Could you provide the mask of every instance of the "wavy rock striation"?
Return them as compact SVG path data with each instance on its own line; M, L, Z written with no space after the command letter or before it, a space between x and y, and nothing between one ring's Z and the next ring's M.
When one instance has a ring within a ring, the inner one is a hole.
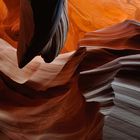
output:
M117 106L116 102L118 94L115 93L115 99L114 96L115 85L112 89L112 82L116 81L115 77L119 77L123 79L131 79L124 84L132 87L135 80L139 83L139 77L131 75L132 78L129 78L129 74L124 75L120 73L139 73L140 61L139 37L140 35L140 24L135 21L128 20L114 26L92 32L86 34L84 38L79 41L79 49L74 52L67 53L59 55L53 62L49 64L44 62L40 57L37 57L25 67L22 69L18 69L16 54L16 49L1 39L0 42L0 128L1 134L5 139L20 140L66 140L64 139L73 140L97 140L106 139L111 138L116 131L119 131L118 128L112 128L109 119L103 116L110 116L117 117L110 114L118 110L116 109L112 110L113 103ZM138 113L136 117L133 107L129 111L129 106L124 105L132 116L134 116L139 120ZM127 137L135 139L139 137L139 134L129 136L133 130L130 129ZM116 124L124 122L127 114L123 113L124 117L121 119L118 115L119 123L116 119ZM126 134L122 127L121 127L119 135L124 138ZM131 120L134 117L127 118L132 127L136 122ZM137 123L137 131L140 130L140 125ZM126 95L126 97L131 96L131 92ZM138 103L136 104L138 111L139 109ZM105 123L104 131L102 130ZM122 100L122 105L125 103ZM116 140L119 139L116 135Z

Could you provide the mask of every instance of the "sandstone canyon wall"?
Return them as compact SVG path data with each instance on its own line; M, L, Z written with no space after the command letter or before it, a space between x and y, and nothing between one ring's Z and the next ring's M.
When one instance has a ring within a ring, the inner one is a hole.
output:
M139 85L140 79L139 75L140 71L140 35L139 10L140 4L139 0L107 0L79 0L68 0L69 30L67 40L61 54L51 63L45 63L40 56L35 57L28 65L21 69L18 68L17 51L17 47L19 24L19 0L14 0L10 2L6 0L0 0L0 60L0 132L2 140L89 140L99 140L106 139L117 140L122 139L135 140L140 139L139 131L140 127L139 121L140 109L139 103L140 97L140 92Z

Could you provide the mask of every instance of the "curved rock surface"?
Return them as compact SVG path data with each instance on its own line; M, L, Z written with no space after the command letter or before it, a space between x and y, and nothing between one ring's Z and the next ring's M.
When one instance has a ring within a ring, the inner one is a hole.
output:
M66 140L64 139L73 140L100 140L104 138L107 139L111 137L114 133L108 134L113 131L105 131L112 126L108 126L108 120L106 120L104 116L110 116L112 112L111 108L115 102L116 94L114 99L114 86L112 89L112 83L116 77L124 77L121 73L134 73L136 74L140 72L140 48L139 50L140 23L132 20L128 20L111 27L87 33L84 38L79 41L79 47L76 51L59 55L53 62L49 64L44 62L40 57L37 57L25 67L23 69L19 69L17 65L16 49L3 40L0 40L0 129L2 136L8 139L17 140ZM137 80L137 84L140 80L140 79L135 76L131 75L131 77L125 85L133 85L132 79ZM139 134L131 135L127 134L127 138L135 139L139 138ZM121 129L121 136L126 136L125 132ZM132 108L128 113L135 114ZM130 124L135 125L135 121L127 120L132 123ZM125 74L124 78L129 78L129 74ZM137 126L137 131L140 130L139 123ZM124 121L125 117L120 120ZM105 123L104 131L102 130ZM139 110L137 114L138 117Z
M92 0L80 0L80 3L79 0L69 0L68 6L69 10L69 16L70 22L69 27L70 25L67 41L64 49L62 50L65 52L75 50L77 47L77 42L83 37L85 33L99 29L105 28L106 27L111 26L117 23L123 22L125 20L130 19L134 19L138 21L140 21L140 1L138 0Z

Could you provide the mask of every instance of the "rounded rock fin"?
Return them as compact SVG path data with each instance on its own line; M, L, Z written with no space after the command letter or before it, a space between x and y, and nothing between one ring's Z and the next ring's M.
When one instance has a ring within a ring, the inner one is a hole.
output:
M29 21L32 20L33 20L33 24L34 28L32 37L30 40L25 37L27 36L23 36L23 32L25 34L29 33L30 35L30 30L27 30L29 27L25 24L24 19L27 20L26 17L28 15L24 15L21 23L19 44L18 47L17 51L18 53L18 63L20 68L24 67L27 64L36 56L38 55L42 55L44 59L45 58L48 58L46 55L52 53L49 51L56 52L54 51L58 52L61 42L58 46L57 44L54 48L54 40L58 39L58 34L61 36L60 33L55 33L62 27L59 27L62 20L62 15L64 14L65 0L45 0L47 1L42 0L38 1L32 0L25 0L23 1L28 1L29 7L33 10L31 11L33 16L34 17L30 17ZM53 55L48 55L51 57L50 60L53 60L55 55L51 54ZM66 32L61 34L65 34L66 36ZM47 50L48 51L43 51L43 50ZM58 54L59 53L55 53L53 54ZM68 24L64 25L67 26L67 25ZM57 51L55 50L56 48L57 50ZM48 62L49 62L49 58L48 60ZM46 53L41 53L44 52Z
M50 41L48 43L44 48L41 53L41 57L43 58L45 62L49 63L53 61L55 58L55 56L56 58L63 47L67 36L68 29L68 25L67 10L65 4L63 7L62 15L61 13L61 18L55 33L53 37L51 37Z

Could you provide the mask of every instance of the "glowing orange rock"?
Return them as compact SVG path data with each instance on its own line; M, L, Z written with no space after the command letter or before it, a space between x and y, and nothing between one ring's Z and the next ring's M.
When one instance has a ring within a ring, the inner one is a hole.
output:
M133 19L140 20L140 1L138 0L129 0L131 1L123 0L80 0L80 3L79 0L69 0L68 7L69 7L69 11L70 27L68 36L66 44L64 50L63 48L63 52L71 51L76 49L78 47L77 43L79 39L83 37L84 33L98 29L99 29L110 26L123 21L127 19Z
M0 19L0 37L7 41L11 44L12 44L13 47L17 47L17 42L19 34L18 35L19 27L19 22L20 24L19 17L19 12L20 0L15 0L11 1L5 0L0 0L0 12L1 10Z

